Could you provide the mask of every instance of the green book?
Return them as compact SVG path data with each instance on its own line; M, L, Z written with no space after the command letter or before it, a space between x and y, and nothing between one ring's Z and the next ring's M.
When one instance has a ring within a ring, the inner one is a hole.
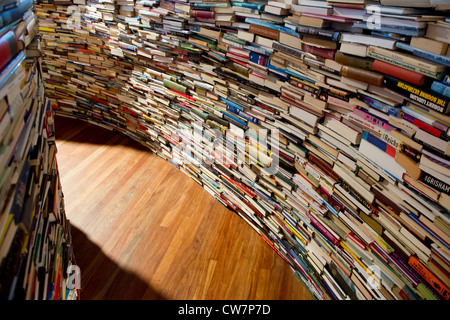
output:
M179 84L175 82L170 80L164 79L164 83L163 81L164 86L172 89L176 91L180 92L184 94L186 93L186 87Z

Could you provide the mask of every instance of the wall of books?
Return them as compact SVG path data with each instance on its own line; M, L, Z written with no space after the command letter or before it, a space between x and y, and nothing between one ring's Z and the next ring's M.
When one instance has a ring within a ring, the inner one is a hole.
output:
M380 2L293 0L280 1L226 0L159 1L143 0L40 0L36 6L43 51L42 68L46 95L57 114L80 119L126 135L139 142L186 173L219 201L247 221L288 264L316 299L388 299L392 300L449 299L450 241L449 215L450 149L448 140L449 126L450 77L446 74L450 65L450 22L445 1L402 1L384 0Z
M65 218L64 205L64 198L59 180L53 124L54 118L49 99L45 97L39 48L38 26L32 1L1 1L0 7L0 174L0 300L45 299L53 300L66 299L77 299L78 293L67 272L75 262L72 251L69 221Z

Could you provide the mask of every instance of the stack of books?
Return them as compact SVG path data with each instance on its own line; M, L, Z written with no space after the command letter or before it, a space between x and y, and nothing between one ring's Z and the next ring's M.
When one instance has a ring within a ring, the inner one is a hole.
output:
M41 68L40 40L37 18L34 13L34 4L32 0L3 1L0 6L0 151L0 293L1 299L20 300L27 299L62 300L78 298L78 283L72 282L67 270L76 269L71 242L70 223L66 218L64 208L64 200L61 188L58 171L54 130L54 114L44 93L43 76Z
M40 1L36 8L42 40L45 94L57 114L87 121L131 137L187 174L224 205L248 222L291 267L316 299L387 299L391 300L448 299L450 282L449 157L449 109L450 23L445 11L450 8L444 4L419 7L394 1L323 1L313 0L255 1L199 0L192 1Z

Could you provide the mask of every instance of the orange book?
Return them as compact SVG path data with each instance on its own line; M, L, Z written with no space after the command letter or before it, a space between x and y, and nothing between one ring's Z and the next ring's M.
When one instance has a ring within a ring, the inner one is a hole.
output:
M449 300L450 296L450 290L448 286L447 286L437 277L424 266L416 256L411 256L408 261L408 264L413 267L414 270L429 284L446 300Z

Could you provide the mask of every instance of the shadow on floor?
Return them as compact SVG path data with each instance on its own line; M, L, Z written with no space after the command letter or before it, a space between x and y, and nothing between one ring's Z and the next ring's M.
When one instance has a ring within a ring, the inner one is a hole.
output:
M122 145L128 147L146 151L152 153L150 149L145 147L124 134L118 132L114 132L115 136L111 138L112 131L86 121L55 115L55 131L56 139L60 141L68 141L101 145ZM65 127L70 127L72 130L61 130Z
M87 237L85 233L75 226L71 225L72 240L76 262L81 271L81 281L80 300L165 300L164 297L153 289L137 275L129 271L123 269L115 262L105 255L99 246L94 243Z

